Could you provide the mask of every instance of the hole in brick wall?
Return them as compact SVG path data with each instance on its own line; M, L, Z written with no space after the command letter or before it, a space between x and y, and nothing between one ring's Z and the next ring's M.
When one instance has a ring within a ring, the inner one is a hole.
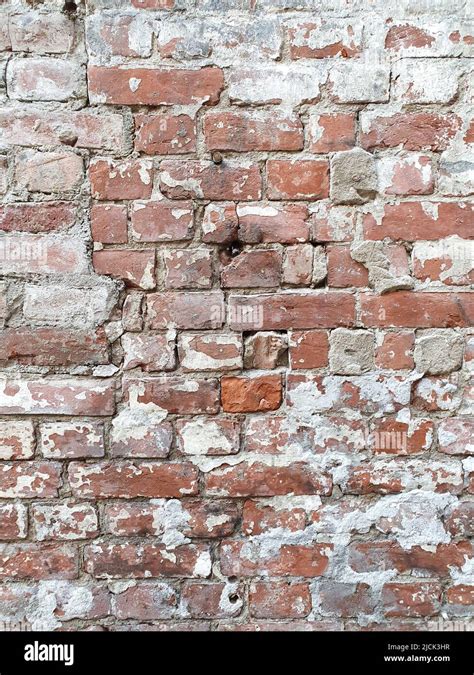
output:
M240 599L238 594L233 594L229 595L229 601L234 604Z
M219 250L219 257L222 264L227 265L231 260L239 255L242 251L243 246L240 242L234 241L224 248Z
M71 14L76 12L77 10L77 6L74 0L66 0L63 7L63 11Z

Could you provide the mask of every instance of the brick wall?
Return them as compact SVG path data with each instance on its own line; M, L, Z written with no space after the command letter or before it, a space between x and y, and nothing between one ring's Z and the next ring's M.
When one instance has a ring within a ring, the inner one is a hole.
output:
M90 0L84 3L17 0L0 8L0 621L30 621L43 628L278 630L414 629L468 617L474 603L472 542L474 503L472 373L473 353L473 166L472 65L474 35L467 2L404 0Z

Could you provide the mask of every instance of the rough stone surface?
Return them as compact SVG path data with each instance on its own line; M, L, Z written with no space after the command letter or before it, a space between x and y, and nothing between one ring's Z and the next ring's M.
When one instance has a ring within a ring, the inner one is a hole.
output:
M373 334L368 331L360 330L349 330L342 328L333 330L330 337L329 361L331 372L338 374L357 375L363 372L368 372L373 368L374 362L374 339Z
M467 0L8 0L0 3L0 628L70 631L426 631L471 630L474 607L474 415L472 377L474 370L474 215L473 28Z
M461 369L464 349L464 341L461 335L442 330L427 331L420 331L416 339L414 354L415 363L418 370L431 375L437 375L449 373Z
M409 274L405 251L400 248L390 247L378 241L371 241L360 243L354 243L351 248L351 257L356 261L362 264L367 268L369 275L369 283L378 293L386 293L392 291L409 289L413 288L414 283Z
M331 159L331 172L330 195L332 202L336 204L362 204L369 201L375 197L377 190L377 176L375 163L372 155L359 148L355 148L352 150L335 153Z

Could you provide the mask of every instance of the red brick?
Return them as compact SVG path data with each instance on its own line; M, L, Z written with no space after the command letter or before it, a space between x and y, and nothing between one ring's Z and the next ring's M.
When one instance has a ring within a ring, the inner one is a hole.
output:
M295 204L273 203L271 204L253 204L237 205L237 211L239 230L239 238L242 242L250 244L257 243L271 243L292 244L305 242L309 240L310 232L307 222L308 216L308 207L304 204Z
M368 287L368 271L365 266L357 262L351 257L350 246L337 246L331 245L327 247L328 271L328 286L336 288L363 287Z
M88 77L90 99L92 103L104 103L126 105L188 105L200 102L212 105L217 103L224 84L223 72L220 68L209 67L193 70L178 69L132 68L89 66Z
M54 614L54 619L65 622L74 619L97 619L104 618L110 614L110 593L105 585L80 581L63 581L59 582L48 583L47 593L55 607ZM27 585L23 583L3 583L0 592L0 602L4 607L6 602L14 609L24 607L25 602L37 602L37 587ZM86 596L89 601L77 603L77 595ZM39 619L38 626L51 624L46 618L44 624Z
M375 600L371 593L370 586L364 583L348 583L322 579L318 584L317 589L316 601L323 616L332 616L345 618L367 614L372 615L375 608Z
M318 291L298 292L263 294L248 296L231 295L229 299L229 325L234 330L253 330L257 329L271 330L325 328L352 325L355 317L354 298L350 293L323 293Z
M379 180L379 192L386 195L419 195L432 194L435 186L432 164L430 157L426 155L413 153L402 156L380 158L377 163L377 168Z
M271 618L275 619L292 618L301 618L307 616L311 610L312 603L310 590L308 583L296 583L288 584L284 582L255 582L250 589L249 602L250 614L257 618Z
M0 466L0 496L3 498L31 498L35 497L48 498L58 497L58 490L61 484L61 468L60 464L52 462L16 462L9 464L5 463Z
M423 49L425 47L430 47L435 39L429 32L408 23L391 26L386 34L385 43L385 48L397 51L409 48Z
M398 58L403 58L407 56L428 56L433 57L444 56L456 56L467 55L471 53L473 40L472 27L468 22L464 25L454 26L450 24L446 25L446 30L440 31L439 24L433 23L429 24L416 19L401 21L397 21L389 27L385 40L385 47L398 53Z
M230 261L221 271L221 286L224 288L266 288L278 287L280 282L282 261L280 252L275 250L254 250L244 251Z
M290 407L296 406L296 411L300 405L300 397L304 393L305 398L310 398L314 411L326 412L327 410L336 411L346 408L353 409L363 413L386 412L394 412L409 404L410 392L410 384L403 375L386 376L381 374L369 376L345 376L335 375L327 376L314 374L291 373L287 374L287 402ZM374 395L374 390L378 392L377 396Z
M314 160L301 159L297 160L267 160L268 193L269 199L286 199L307 200L321 199L329 196L329 170L327 161L321 160Z
M78 578L78 568L77 551L69 547L55 544L37 544L25 543L14 545L5 544L0 546L0 578L4 579L9 578L17 580L70 579Z
M43 457L49 459L67 459L97 457L103 457L105 453L104 446L104 429L101 423L71 422L46 422L41 424L39 429L40 433L38 446Z
M178 340L178 353L181 366L184 372L203 371L228 371L242 368L242 341L240 337L232 334L191 333L189 334L181 334Z
M309 126L309 142L308 151L315 153L321 153L325 154L331 152L350 150L355 144L355 117L353 113L324 113L320 114L314 114L310 117Z
M221 381L222 393L222 405L224 410L228 412L252 412L274 410L280 407L282 399L282 384L280 375L268 375L259 377L223 377Z
M168 250L163 253L163 265L164 285L166 289L181 289L185 288L196 289L204 289L212 287L212 276L213 272L212 259L212 251L209 249L200 248L198 249L186 249Z
M453 536L472 537L474 534L474 502L470 501L463 502L460 502L452 507L448 512L445 519L446 530Z
M202 330L211 328L215 329L221 327L225 319L224 302L223 295L217 291L209 292L179 292L157 293L147 295L147 321L149 329L166 329L174 327L182 329L191 329Z
M202 223L202 241L205 243L212 243L227 244L237 240L239 224L236 211L236 205L233 203L225 203L223 204L210 204L205 207Z
M153 172L151 160L143 159L120 161L106 159L97 159L92 161L89 167L89 174L92 196L97 199L102 200L145 199L151 197Z
M414 582L412 583L388 583L383 586L382 593L382 598L385 616L390 617L419 617L432 616L437 614L439 610L441 595L441 589L440 585L432 582Z
M415 383L412 399L412 406L416 409L429 411L430 412L444 410L456 410L459 405L462 393L458 386L458 378L456 373L452 375L444 377L425 377Z
M136 291L130 291L125 297L122 309L122 324L124 329L130 331L141 331L143 328L143 303L144 297L143 293Z
M462 490L463 484L462 474L460 466L439 462L433 462L427 465L421 460L408 463L403 459L399 462L389 458L389 460L379 460L373 464L369 463L352 466L342 492L350 494L395 494L403 492L407 489L417 489L424 486L427 482L432 485L435 492L447 492L458 493Z
M353 207L333 205L325 200L311 206L311 210L312 214L310 220L313 238L317 242L329 242L333 241L338 242L352 241L356 226L356 213Z
M101 57L105 56L148 57L152 54L152 42L153 34L151 22L144 20L139 16L116 13L110 15L104 12L90 15L87 20L86 29L87 50L90 55Z
M194 537L201 538L220 538L228 536L232 534L238 526L240 521L240 508L236 502L231 500L218 499L218 500L193 501L187 500L184 507L190 517L185 528L184 532Z
M316 19L309 22L297 22L289 27L288 33L291 59L310 58L321 59L336 56L347 58L357 56L362 50L362 31L359 23L350 22L338 19L329 21L322 19Z
M71 59L67 60L48 57L41 58L14 59L9 62L7 72L7 82L9 98L28 101L55 101L64 102L85 97L85 72L79 64Z
M287 364L287 352L288 352L286 336L273 332L259 332L248 337L245 341L245 347L244 366L246 369L271 370Z
M168 584L152 582L154 583L137 584L130 588L127 588L115 596L114 601L114 615L119 619L136 619L144 621L149 621L159 619L167 619L174 618L177 614L178 597L174 588Z
M144 333L140 334L126 333L121 337L121 342L124 353L124 358L123 369L128 370L139 367L146 371L162 371L173 370L175 366L175 343L174 339L170 339L166 334L152 333Z
M136 202L133 206L131 216L132 236L136 241L143 242L178 241L193 239L193 205L191 201L164 201Z
M0 460L30 459L34 455L35 441L35 435L33 423L29 421L0 421Z
M209 551L205 544L189 545L183 545L174 549L171 555L165 545L152 543L142 544L129 543L125 544L106 544L91 544L85 548L85 571L95 577L100 578L138 578L161 577L206 577L210 575L211 567Z
M28 12L23 14L13 14L8 21L9 30L12 46L12 51L44 53L65 53L70 51L73 43L74 35L74 23L66 16L58 12L51 12L47 15L34 12Z
M329 544L315 543L311 545L283 544L274 552L261 551L258 544L242 541L231 541L221 544L221 572L226 575L245 576L253 576L263 574L286 577L287 576L316 577L321 576L326 571L333 546Z
M22 365L55 366L67 366L81 364L103 364L108 363L108 344L105 333L101 330L88 334L83 331L69 331L52 328L11 328L0 332L1 343L0 350L0 362L15 362Z
M125 462L103 462L91 464L76 462L70 462L68 470L69 482L75 496L89 498L121 498L132 499L138 497L158 498L163 497L181 497L198 493L197 479L197 471L192 464L176 463L163 464L156 462L137 463Z
M383 327L392 326L397 327L420 328L440 327L451 328L456 326L465 327L472 323L473 309L467 294L415 292L405 291L399 291L382 296L366 293L361 294L362 323L366 326Z
M292 331L289 342L289 351L291 370L302 369L325 368L328 364L328 357L329 345L327 332L322 330L317 330L313 331Z
M470 606L474 605L474 586L466 584L458 584L447 589L446 594L446 598L447 602L451 605Z
M171 449L173 436L173 431L170 423L166 422L161 423L148 420L144 423L137 422L137 424L128 426L126 418L124 425L120 423L120 417L113 421L110 437L110 453L111 457L147 458L163 458L168 456Z
M233 419L196 418L188 420L181 420L176 422L176 428L177 444L179 451L185 455L225 455L238 453L240 446L240 423Z
M160 165L160 187L162 192L171 199L182 199L237 200L247 201L261 198L261 177L258 164L245 163L240 165L234 161L226 161L221 164L214 164L213 162L196 160L177 161L173 160L163 160Z
M46 232L67 229L74 224L76 210L74 205L62 202L49 202L46 204L42 203L8 204L0 205L0 230L9 232L14 231L36 233Z
M99 115L87 110L72 111L50 110L46 111L35 107L28 106L21 109L0 108L0 127L2 134L2 144L13 146L19 145L28 147L70 145L77 148L86 148L98 150L106 150L121 151L125 149L125 133L123 117L119 114L107 113L101 110Z
M468 542L461 542L453 544L439 544L433 551L417 546L407 550L394 542L388 541L381 542L358 542L349 546L348 562L351 569L358 573L375 572L385 571L387 569L395 569L400 573L410 571L424 571L434 575L444 576L449 574L451 570L460 569L473 554L472 545Z
M383 334L381 343L377 346L375 354L375 363L379 368L383 368L396 370L401 369L413 369L414 365L413 353L415 338L413 331L399 331L395 332L387 332Z
M182 154L194 153L196 149L196 120L185 114L163 114L139 114L135 116L135 150L151 155Z
M83 241L76 238L56 235L48 235L20 233L7 233L0 237L0 258L2 265L2 274L64 274L85 273L88 264Z
M273 466L258 462L250 463L242 461L234 466L224 465L209 472L205 476L205 489L207 494L216 497L268 497L278 495L312 495L317 494L330 495L332 490L332 481L328 475L317 470L313 470L303 462L294 462L288 466Z
M294 428L288 429L288 424L285 416L270 417L266 415L261 415L248 418L246 432L244 436L245 450L248 452L254 452L258 454L284 454L287 446L295 447L303 452L313 447L314 441L314 430L302 423Z
M438 447L439 451L450 455L468 455L473 454L474 450L472 442L474 435L474 418L458 418L450 418L442 420L438 427Z
M422 281L435 282L439 281L448 286L455 285L464 285L468 286L474 284L474 270L471 261L474 249L474 242L457 238L431 242L416 242L412 251L413 275Z
M242 112L219 112L207 113L204 119L204 133L206 145L209 150L219 150L240 152L263 151L296 151L302 149L304 140L302 123L296 115L278 115L274 113L256 112Z
M115 407L114 389L111 381L106 379L45 379L29 380L9 379L1 381L0 392L0 415L26 414L53 415L87 415L96 416L113 415Z
M319 248L315 249L311 244L300 244L286 247L284 257L282 269L282 280L283 284L295 286L307 286L311 285L313 274L313 259L316 253L322 250ZM321 274L318 265L317 275ZM319 275L318 278L315 282L319 282Z
M146 290L155 288L155 250L111 249L107 250L95 251L93 254L93 262L94 270L99 274L109 275L122 279L127 286L141 288Z
M366 214L363 221L364 225L364 235L366 239L381 240L387 237L409 241L438 239L454 235L468 239L472 237L473 213L473 206L467 203L459 202L405 202L398 204L387 204L380 222L371 214Z
M115 504L105 504L105 511L104 532L119 536L162 536L166 530L173 502L152 500L154 502L134 502ZM181 502L183 517L178 528L184 536L200 538L219 538L232 534L235 529L239 519L239 509L234 501L220 499L215 501L187 499Z
M291 532L298 532L302 531L306 528L307 516L306 510L302 507L292 506L290 501L287 507L275 505L265 500L257 500L247 499L244 504L242 518L242 532L246 535L259 535L270 531L276 529L282 528Z
M381 453L403 455L423 452L431 448L433 442L434 428L433 422L429 420L416 419L408 423L389 418L383 418L379 421L373 421L372 430L369 444L372 448L374 453Z
M56 193L71 191L78 188L83 179L83 162L81 157L71 152L37 152L33 150L26 150L17 154L15 164L15 179L18 187L26 189L31 192Z
M224 583L215 582L203 584L205 583L186 582L182 588L181 599L182 604L185 615L193 618L202 619L228 618L238 616L242 610L243 600L243 589L239 589Z
M54 540L77 540L95 538L98 534L98 519L97 514L93 506L89 504L56 503L54 504L33 504L31 511L31 518L37 541Z
M183 414L213 414L219 411L218 388L217 380L207 379L193 380L177 377L169 377L165 377L141 379L139 380L131 379L124 381L124 392L125 400L129 400L133 397L139 405L145 404L152 404L166 410L170 413Z
M127 243L128 238L127 225L127 211L126 206L118 204L94 204L91 210L91 228L92 236L94 241L106 244L122 244Z
M17 503L4 503L0 505L0 541L8 541L26 538L28 529L28 513L25 505Z
M362 126L361 143L362 147L366 149L402 146L405 150L430 150L436 152L446 150L450 140L454 137L461 127L461 120L457 115L451 114L444 115L430 112L410 113L400 112L390 116L381 116L365 119L363 113L361 121Z

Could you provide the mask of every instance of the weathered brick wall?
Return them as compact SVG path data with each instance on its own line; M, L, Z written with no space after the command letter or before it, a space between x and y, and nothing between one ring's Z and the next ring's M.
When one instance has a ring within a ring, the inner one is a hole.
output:
M469 617L474 597L472 554L474 473L473 454L472 370L473 186L472 66L474 29L469 23L469 3L458 0L90 0L86 3L15 0L0 7L0 478L0 621L32 621L45 628L282 629L432 628L437 620Z

